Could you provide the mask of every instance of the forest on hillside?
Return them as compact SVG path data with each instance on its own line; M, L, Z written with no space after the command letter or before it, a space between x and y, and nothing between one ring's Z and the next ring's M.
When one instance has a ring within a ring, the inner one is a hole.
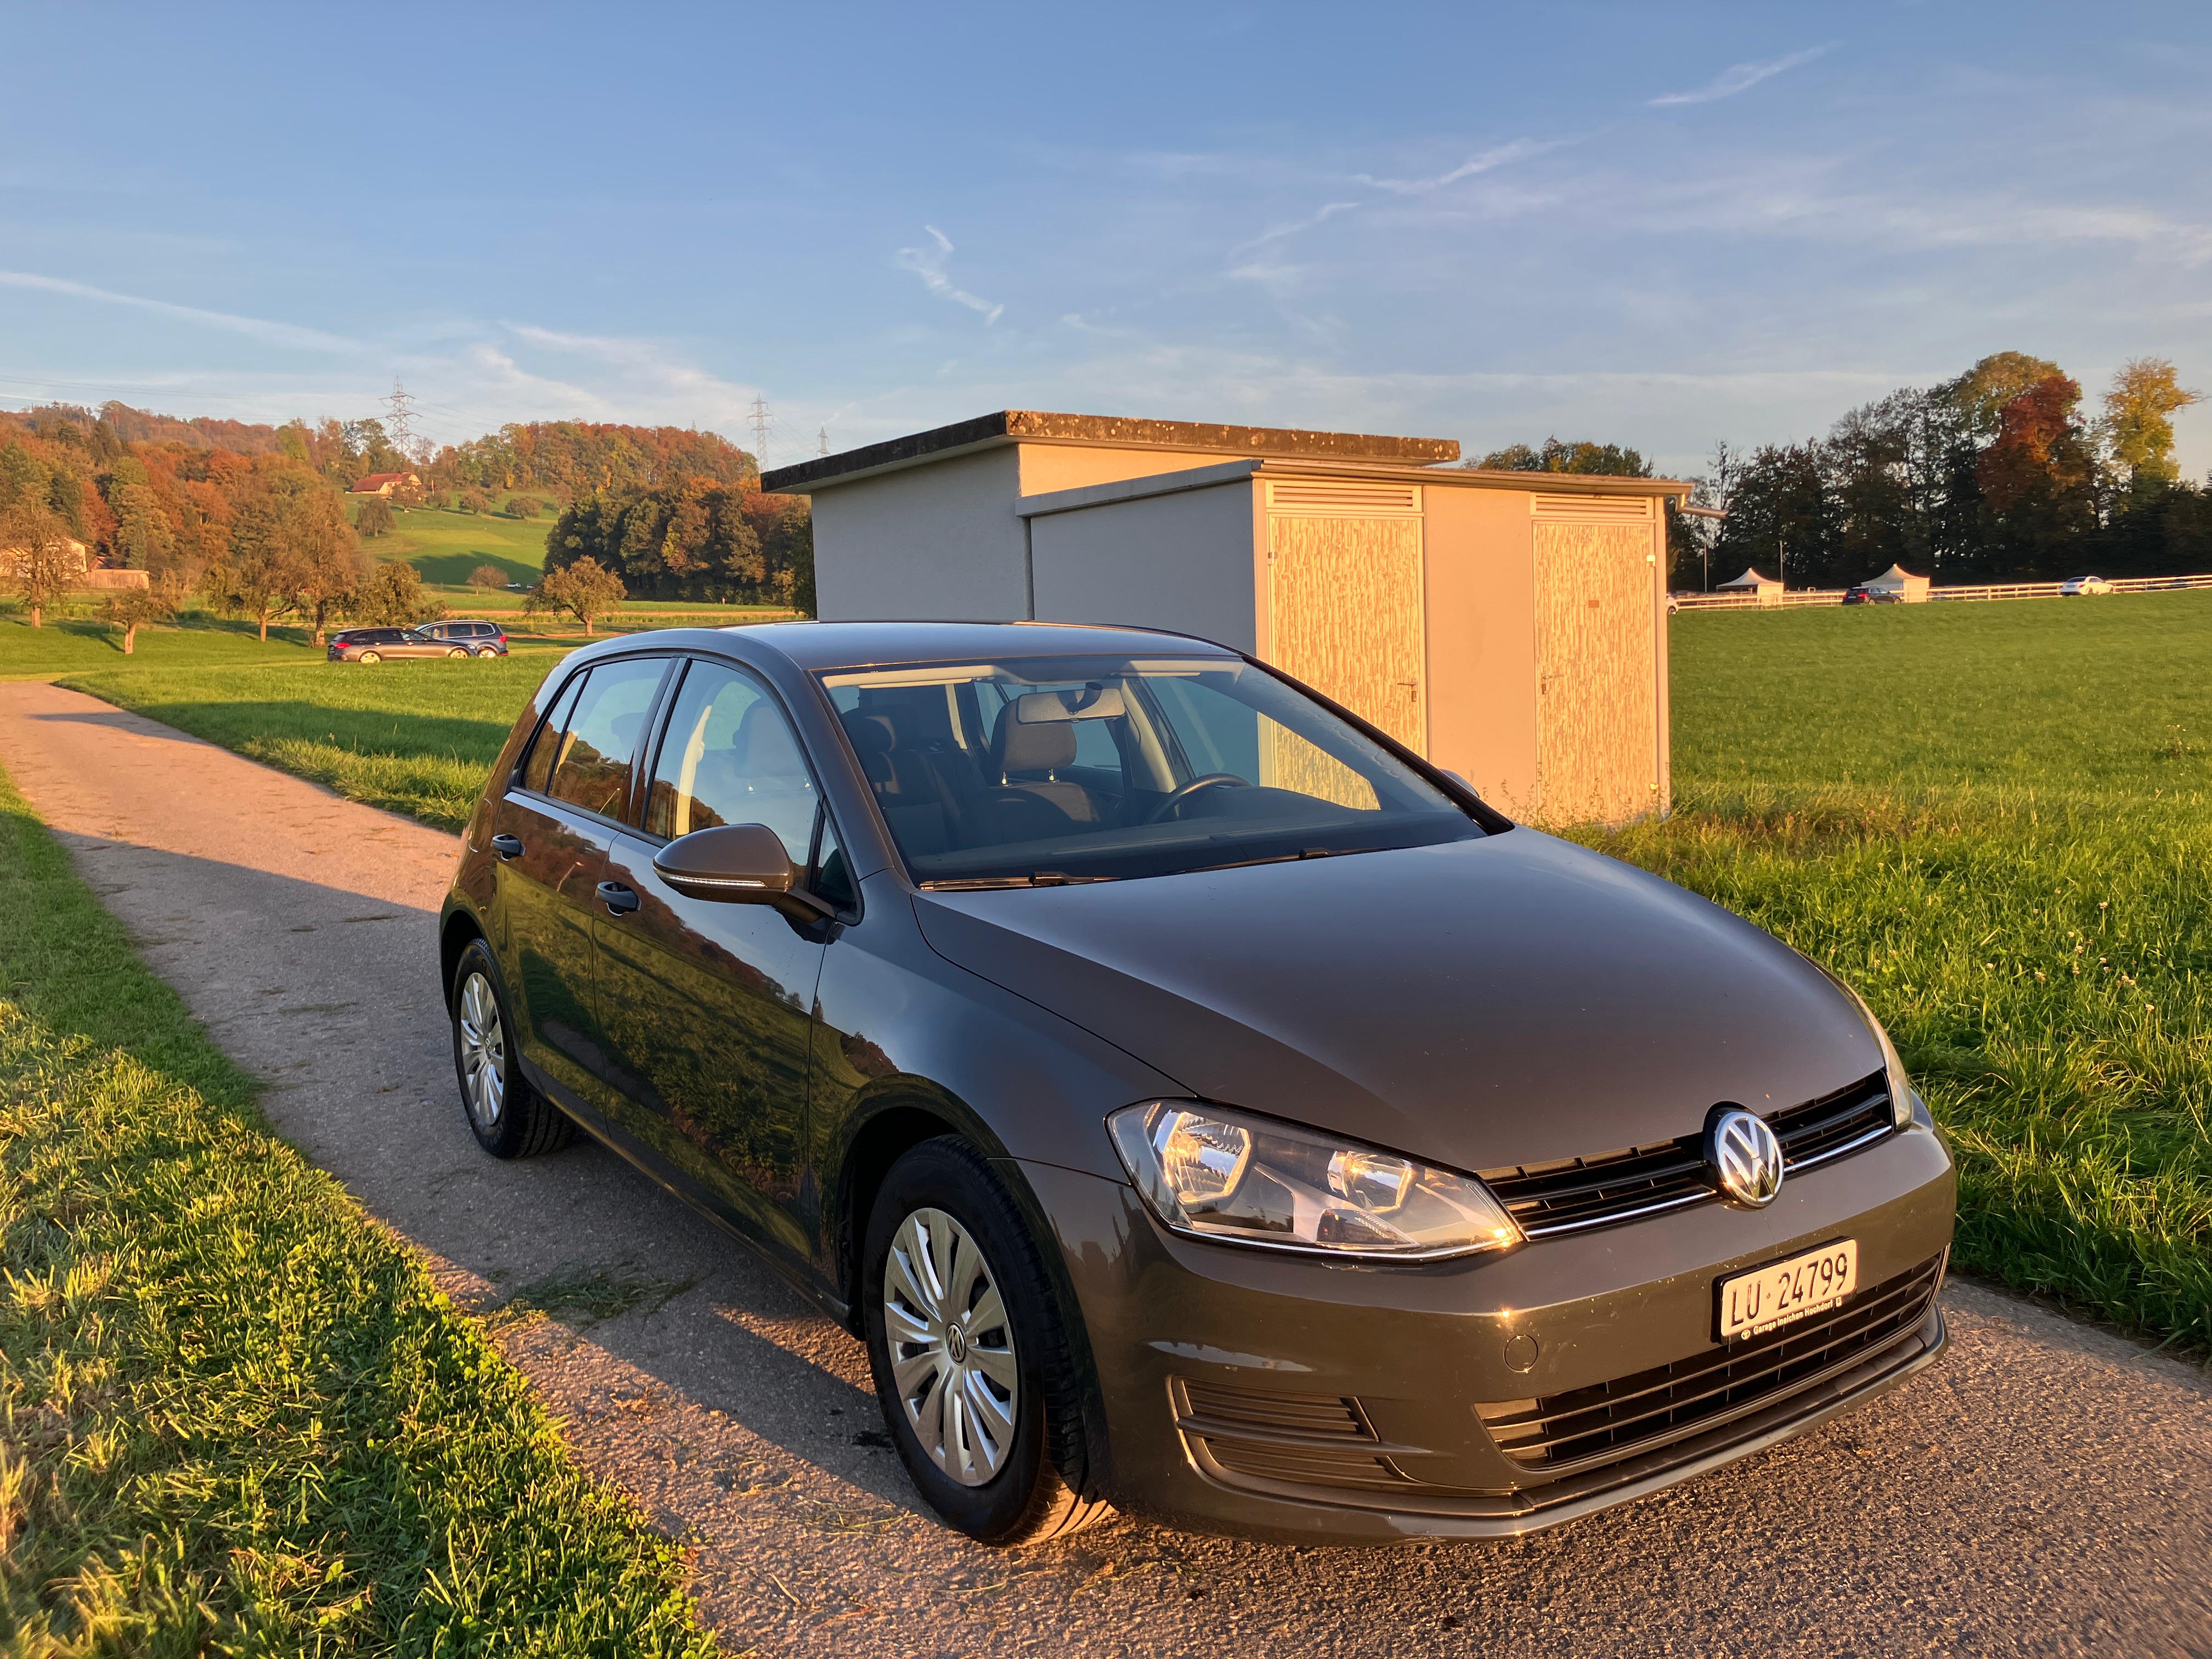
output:
M805 499L762 495L754 458L716 434L681 428L574 422L521 423L425 458L405 453L375 419L265 425L164 416L111 403L96 410L64 405L0 415L0 545L22 548L74 538L105 564L147 570L170 605L195 596L261 621L300 616L320 631L331 620L412 621L439 608L408 570L372 562L348 518L343 493L366 474L404 471L421 481L396 497L397 505L488 511L513 500L533 513L542 495L563 508L549 541L549 566L556 568L591 552L636 593L811 605L811 544Z

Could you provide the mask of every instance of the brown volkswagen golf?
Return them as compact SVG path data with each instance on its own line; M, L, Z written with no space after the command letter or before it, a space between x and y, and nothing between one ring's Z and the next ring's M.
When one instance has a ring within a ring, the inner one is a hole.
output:
M1884 1033L1854 994L1771 936L1668 883L1500 817L1458 781L1261 662L1186 636L1037 624L804 623L626 636L570 655L518 723L476 811L441 927L456 1062L469 1124L495 1157L544 1151L580 1127L756 1247L866 1343L889 1431L922 1496L954 1527L1000 1545L1061 1534L1112 1506L1204 1528L1313 1540L1507 1535L1574 1518L1767 1447L1880 1393L1935 1358L1954 1194L1951 1161Z

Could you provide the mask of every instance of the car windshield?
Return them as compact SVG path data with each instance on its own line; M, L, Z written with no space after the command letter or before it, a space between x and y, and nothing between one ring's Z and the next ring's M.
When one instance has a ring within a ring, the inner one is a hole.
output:
M1238 659L1057 656L945 666L878 667L820 676L910 872L926 886L1035 884L1159 875L1239 864L1432 844L1483 835L1466 811L1382 747L1266 672Z

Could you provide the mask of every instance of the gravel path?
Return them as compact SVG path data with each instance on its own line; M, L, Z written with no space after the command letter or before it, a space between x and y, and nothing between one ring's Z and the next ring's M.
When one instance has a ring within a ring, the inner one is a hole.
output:
M1945 1292L1955 1346L1942 1363L1867 1410L1711 1478L1564 1529L1503 1545L1424 1545L1389 1551L1294 1549L1200 1538L1119 1520L1048 1550L1004 1557L966 1544L922 1516L882 1434L860 1348L702 1220L595 1146L511 1166L481 1156L461 1121L435 981L434 916L457 851L453 837L361 805L91 699L40 684L0 684L0 758L146 953L229 1053L267 1083L266 1105L281 1129L426 1254L459 1301L494 1315L503 1345L563 1419L578 1454L695 1547L697 1595L732 1653L872 1655L1462 1654L2172 1654L2212 1658L2212 1383L2202 1370L1971 1285Z

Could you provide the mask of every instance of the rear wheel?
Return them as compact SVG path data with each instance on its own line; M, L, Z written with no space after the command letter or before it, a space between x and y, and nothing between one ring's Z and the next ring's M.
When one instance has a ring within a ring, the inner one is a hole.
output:
M379 664L382 659L380 653L374 650L364 650L357 659L363 664Z
M863 1295L868 1350L878 1395L894 1443L921 1495L948 1524L985 1543L1010 1547L1059 1538L1111 1512L1091 1485L1080 1390L1062 1316L1034 1239L986 1160L967 1142L947 1136L914 1147L892 1168L876 1199L864 1247Z
M466 1119L481 1147L495 1157L512 1160L556 1149L574 1138L575 1127L568 1117L530 1085L520 1072L512 1023L488 947L478 939L465 948L456 968L450 1000L456 1071Z

